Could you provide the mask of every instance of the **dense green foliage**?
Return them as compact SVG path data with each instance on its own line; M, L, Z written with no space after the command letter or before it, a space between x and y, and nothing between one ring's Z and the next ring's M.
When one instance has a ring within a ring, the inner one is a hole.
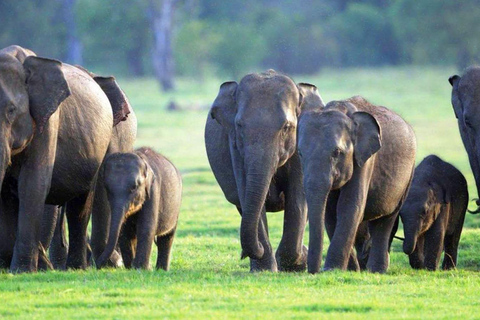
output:
M426 64L466 66L479 60L480 40L476 32L480 27L480 6L478 0L451 1L418 0L341 0L294 0L247 0L243 1L223 0L178 0L175 5L174 34L174 56L177 74L202 78L211 74L237 76L257 67L274 68L287 73L313 74L326 67L367 66L406 64ZM151 52L152 38L148 0L76 0L75 13L78 35L83 48L83 62L86 67L117 74L134 75L152 74ZM67 31L65 24L62 0L6 0L0 2L0 48L15 43L32 49L41 55L66 59Z
M458 270L446 272L412 271L397 239L393 244L390 269L386 275L334 271L315 275L271 273L249 274L248 260L240 260L239 224L240 218L235 208L226 201L210 170L204 148L203 131L208 109L167 112L164 107L173 99L186 109L209 104L213 101L222 80L207 78L200 83L187 79L179 79L176 93L160 94L154 79L119 79L138 115L139 127L137 146L151 146L171 159L182 172L184 185L183 200L177 235L174 244L171 271L93 270L14 275L0 274L0 318L25 319L75 318L82 319L182 318L187 319L251 318L268 319L335 319L344 318L367 319L469 319L478 318L478 301L476 297L480 283L480 215L468 215L460 246ZM373 102L390 107L403 116L414 128L418 142L417 162L432 152L458 167L467 177L472 199L476 194L474 182L450 103L450 86L447 80L454 68L398 68L384 67L373 69L348 69L340 72L329 69L318 75L293 77L297 82L304 81L316 84L325 101L341 99L360 93ZM268 217L272 246L278 246L282 229L283 213L270 213Z

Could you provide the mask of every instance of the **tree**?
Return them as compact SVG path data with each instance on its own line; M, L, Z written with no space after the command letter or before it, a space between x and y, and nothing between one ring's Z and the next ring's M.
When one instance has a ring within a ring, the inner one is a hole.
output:
M150 18L150 23L153 36L152 59L155 76L161 85L164 91L169 91L174 89L174 64L172 50L172 32L174 11L175 11L176 0L149 0Z
M72 64L83 65L82 52L82 45L78 36L77 32L77 28L75 18L75 8L76 0L63 0L63 12L64 22L66 29L67 34L66 49L66 54L65 61Z

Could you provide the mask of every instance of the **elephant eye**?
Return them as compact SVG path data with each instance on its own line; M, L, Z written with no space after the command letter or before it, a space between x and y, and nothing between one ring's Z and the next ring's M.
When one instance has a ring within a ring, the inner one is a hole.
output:
M288 122L283 126L282 130L285 134L286 133L294 126L289 122Z
M13 121L13 118L15 114L17 108L16 107L13 103L11 103L7 106L6 113L7 118L9 121Z
M332 155L334 158L338 158L342 153L342 150L341 149L337 147L337 149L336 147L332 153Z

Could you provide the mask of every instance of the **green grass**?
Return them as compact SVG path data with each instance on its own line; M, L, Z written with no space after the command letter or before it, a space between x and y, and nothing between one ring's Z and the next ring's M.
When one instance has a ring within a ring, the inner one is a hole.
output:
M240 260L240 246L238 232L240 218L234 207L227 203L210 170L204 148L203 131L207 110L202 108L209 105L215 97L221 81L213 79L199 83L188 80L179 80L177 93L160 94L156 83L150 79L142 80L119 79L120 83L127 93L140 121L137 146L150 145L171 159L182 172L184 184L183 201L177 236L175 240L171 271L92 270L72 272L52 272L20 275L0 274L0 318L109 318L259 318L263 319L298 318L358 318L363 319L402 318L475 318L480 304L476 296L480 281L480 217L468 215L461 243L458 270L447 272L419 272L411 269L398 241L393 244L390 269L386 275L334 271L317 275L272 273L250 274L247 260ZM472 199L476 194L472 176L450 103L450 86L447 80L454 69L408 67L371 69L326 70L316 77L293 77L297 82L308 81L316 84L325 102L361 94L375 103L387 106L398 112L414 127L418 142L417 162L432 152L457 166L467 177ZM283 214L279 213L268 214L272 244L275 248L280 240ZM198 111L166 112L165 107L172 100Z

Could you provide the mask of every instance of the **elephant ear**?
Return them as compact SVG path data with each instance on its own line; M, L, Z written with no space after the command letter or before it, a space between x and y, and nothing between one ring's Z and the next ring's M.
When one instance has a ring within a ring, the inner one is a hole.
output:
M325 107L325 105L320 95L316 86L312 84L306 83L301 83L296 84L301 96L299 114L306 111L316 109L321 109Z
M455 115L457 119L461 116L463 112L462 109L462 105L459 96L458 87L461 77L457 75L452 75L454 76L449 77L448 81L452 86L452 93L451 100Z
M220 86L219 92L217 96L212 105L210 113L212 118L229 131L234 128L234 120L236 113L236 101L235 96L238 85L236 81L231 81L225 82Z
M71 95L71 92L62 69L62 64L60 61L32 56L28 56L25 60L23 64L26 76L26 84L29 97L30 113L35 122L37 129L41 133L52 114L55 113L59 106L65 99Z
M114 121L112 126L115 126L122 121L126 121L128 116L132 111L131 106L125 94L121 89L113 76L106 77L98 76L94 76L93 78L99 85L105 93L109 100L112 108Z
M366 112L356 112L351 115L354 123L354 132L355 136L354 141L354 157L356 162L359 167L363 166L367 160L381 148L381 129L375 118L370 114Z
M144 180L145 189L146 197L150 198L152 188L154 180L156 179L155 174L153 170L150 165L149 165L147 156L141 152L137 152L137 155L143 160L144 166L143 170ZM148 148L145 152L149 152Z
M441 212L442 205L447 205L450 201L450 196L441 186L433 182L429 182L429 188L427 192L426 210L432 214L435 220Z

